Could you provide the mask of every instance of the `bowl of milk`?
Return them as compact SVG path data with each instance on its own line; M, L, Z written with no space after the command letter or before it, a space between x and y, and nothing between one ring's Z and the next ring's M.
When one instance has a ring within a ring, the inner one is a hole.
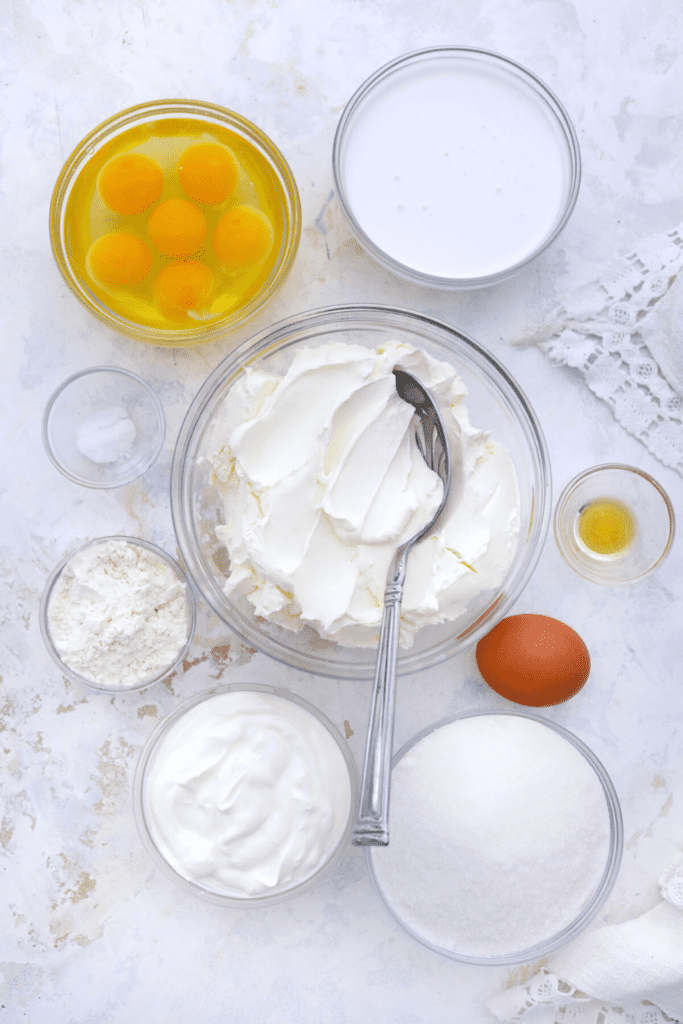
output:
M466 46L448 46L414 51L383 66L362 84L346 105L338 126L333 147L333 171L338 201L352 232L367 252L386 268L418 283L449 289L474 288L494 284L522 270L556 239L572 213L579 191L581 164L577 134L561 102L537 76L508 57Z

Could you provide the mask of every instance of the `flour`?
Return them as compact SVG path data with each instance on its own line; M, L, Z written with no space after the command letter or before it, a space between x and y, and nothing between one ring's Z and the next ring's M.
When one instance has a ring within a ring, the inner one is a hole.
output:
M169 565L148 549L123 540L110 540L90 547L74 556L65 567L51 597L48 613L49 630L56 648L65 664L84 678L109 689L124 689L138 686L145 680L152 680L173 665L187 641L189 628L188 599L185 585Z
M402 921L429 943L466 956L491 957L523 952L559 933L579 915L599 885L608 861L610 826L608 807L600 780L587 760L571 743L546 725L526 718L495 714L463 718L438 728L417 742L398 762L392 773L391 836L389 847L372 849L372 866L386 900Z

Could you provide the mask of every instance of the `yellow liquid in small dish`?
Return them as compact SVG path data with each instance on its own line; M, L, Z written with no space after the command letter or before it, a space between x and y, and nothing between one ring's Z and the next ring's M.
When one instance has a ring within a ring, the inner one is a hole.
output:
M153 121L131 128L100 148L82 170L72 190L66 210L66 238L74 268L96 298L113 311L137 324L167 330L197 327L237 310L262 288L280 254L283 237L282 188L264 157L246 139L226 128L189 118L176 118Z
M591 502L580 511L577 530L579 539L590 552L602 556L617 556L625 553L633 541L636 533L636 524L634 516L626 505L615 499L598 499Z

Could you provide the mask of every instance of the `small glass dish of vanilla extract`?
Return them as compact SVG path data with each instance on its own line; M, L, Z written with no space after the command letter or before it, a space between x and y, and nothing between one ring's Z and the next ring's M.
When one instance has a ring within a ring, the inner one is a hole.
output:
M670 549L675 534L675 517L669 497L657 481L641 469L621 464L606 464L589 469L578 475L566 486L557 503L554 519L554 531L559 550L572 569L590 581L607 586L615 586L636 583L652 573L660 566Z

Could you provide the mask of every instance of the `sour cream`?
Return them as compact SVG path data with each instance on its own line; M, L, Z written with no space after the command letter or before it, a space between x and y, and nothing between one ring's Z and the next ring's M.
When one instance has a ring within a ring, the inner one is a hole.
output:
M352 802L352 786L348 764L337 741L320 719L304 707L278 694L243 690L216 693L196 705L171 724L157 745L147 767L143 793L144 818L157 850L177 874L208 892L238 899L285 893L307 882L332 860L347 830Z
M568 119L553 95L521 68L497 56L446 48L439 59L419 59L388 67L371 88L361 87L334 148L341 198L361 241L368 241L394 262L423 275L466 282L505 273L538 252L566 219L576 197L571 174L578 175L578 148Z

